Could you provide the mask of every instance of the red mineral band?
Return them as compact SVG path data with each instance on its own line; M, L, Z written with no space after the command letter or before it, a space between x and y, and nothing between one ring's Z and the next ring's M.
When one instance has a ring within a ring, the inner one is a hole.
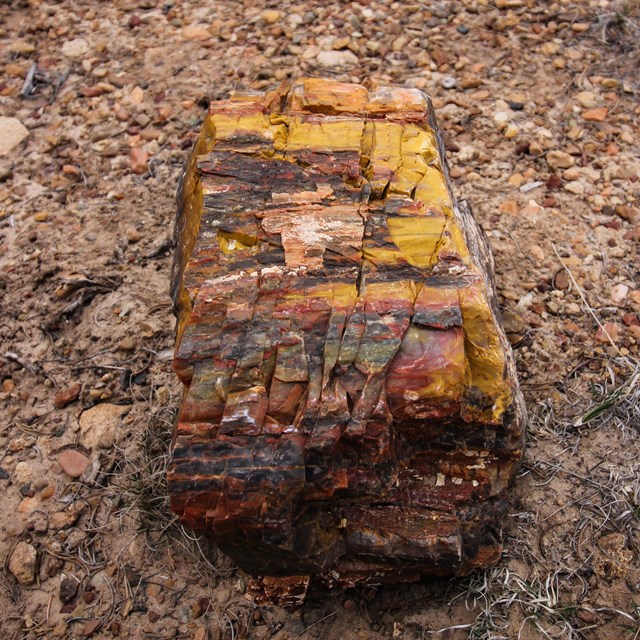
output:
M440 138L429 98L416 89L348 84L305 78L270 93L242 93L212 104L181 181L172 290L178 319L174 369L186 387L174 435L169 481L172 507L184 524L208 535L243 569L259 578L268 598L277 598L278 588L301 599L308 585L345 586L416 580L427 574L462 574L498 561L507 491L522 455L525 415L510 349L497 315L490 248L466 205L456 203L450 188Z

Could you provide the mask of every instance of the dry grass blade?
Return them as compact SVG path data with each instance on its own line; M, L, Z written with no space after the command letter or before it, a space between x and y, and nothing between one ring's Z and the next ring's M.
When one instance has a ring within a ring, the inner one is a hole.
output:
M582 426L599 419L604 420L613 419L620 422L621 426L633 426L637 429L640 428L640 365L637 365L635 371L622 383L610 391L603 389L603 396L601 401L574 422L574 426Z
M137 457L131 457L126 450L121 450L122 459L111 483L118 488L121 498L118 515L122 519L126 514L135 518L140 532L145 535L148 549L155 552L163 541L177 546L184 550L193 562L197 571L204 577L220 573L212 563L211 558L215 555L204 541L192 532L180 525L176 516L171 512L167 490L167 467L169 462L171 434L177 408L171 404L149 410L149 422L142 432L140 446L136 448Z
M574 422L574 426L579 427L595 421L612 420L621 428L633 427L636 429L640 429L640 365L636 365L635 371L623 382L610 391L605 388L596 389L602 399Z
M606 47L608 52L599 66L604 70L614 71L622 77L629 77L632 82L637 82L637 71L640 60L640 0L618 0L610 4L612 10L594 16L595 32L598 41ZM618 55L611 55L611 48Z
M466 580L466 589L452 599L450 605L463 598L468 610L478 611L475 621L468 625L457 625L437 630L438 635L456 629L468 628L468 637L486 640L509 640L513 638L531 637L531 631L541 638L554 639L588 638L587 631L594 626L586 624L575 614L583 610L594 611L623 619L630 632L634 633L640 630L640 618L638 610L627 612L616 609L599 608L593 609L579 605L570 599L570 591L565 583L569 579L563 570L541 575L532 574L526 579L503 565L472 576Z

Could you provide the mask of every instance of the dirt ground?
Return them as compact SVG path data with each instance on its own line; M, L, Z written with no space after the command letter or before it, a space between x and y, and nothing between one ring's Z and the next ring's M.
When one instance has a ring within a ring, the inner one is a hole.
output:
M189 638L208 640L251 638L350 640L372 638L579 638L605 640L640 637L640 277L638 50L639 2L510 0L257 2L170 0L6 0L0 4L0 485L0 638ZM505 325L513 344L530 415L528 448L505 525L505 549L500 565L466 578L395 587L368 588L311 599L297 612L254 605L245 595L245 578L201 541L180 530L168 512L164 480L169 434L181 390L171 370L173 327L168 291L175 185L208 101L236 88L265 88L302 75L322 75L359 82L368 77L422 88L432 95L444 131L455 190L470 200L493 245Z

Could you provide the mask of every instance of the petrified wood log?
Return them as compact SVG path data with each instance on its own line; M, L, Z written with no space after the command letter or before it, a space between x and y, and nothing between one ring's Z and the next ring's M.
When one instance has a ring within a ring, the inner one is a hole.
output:
M262 587L275 593L280 586L301 595L310 580L328 586L415 580L426 574L461 574L496 561L501 553L501 528L507 493L523 451L524 411L511 353L497 314L490 248L466 205L455 202L450 188L441 141L429 98L418 90L305 79L270 93L240 93L212 105L181 181L172 289L178 318L175 370L186 388L175 430L169 481L172 507L186 525L207 534L248 573L265 576Z

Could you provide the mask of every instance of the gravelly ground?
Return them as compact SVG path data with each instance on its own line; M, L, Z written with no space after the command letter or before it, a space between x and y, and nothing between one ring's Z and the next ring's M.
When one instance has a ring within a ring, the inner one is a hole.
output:
M50 2L9 0L0 6L0 376L0 557L5 563L0 579L0 638L341 638L635 638L640 632L640 500L637 379L640 340L638 90L633 46L640 10L637 2L501 0L422 2L185 2L67 0ZM420 87L432 94L444 130L456 190L470 199L493 244L505 324L514 345L531 416L529 448L505 527L505 554L500 567L460 581L362 590L311 600L298 612L255 606L245 598L243 578L221 557L208 566L193 543L171 525L161 488L167 436L180 391L170 369L173 324L167 294L175 184L207 102L235 88L263 88L303 75L324 75L358 82L368 77ZM608 391L627 382L624 392L604 413L581 427L574 423Z

